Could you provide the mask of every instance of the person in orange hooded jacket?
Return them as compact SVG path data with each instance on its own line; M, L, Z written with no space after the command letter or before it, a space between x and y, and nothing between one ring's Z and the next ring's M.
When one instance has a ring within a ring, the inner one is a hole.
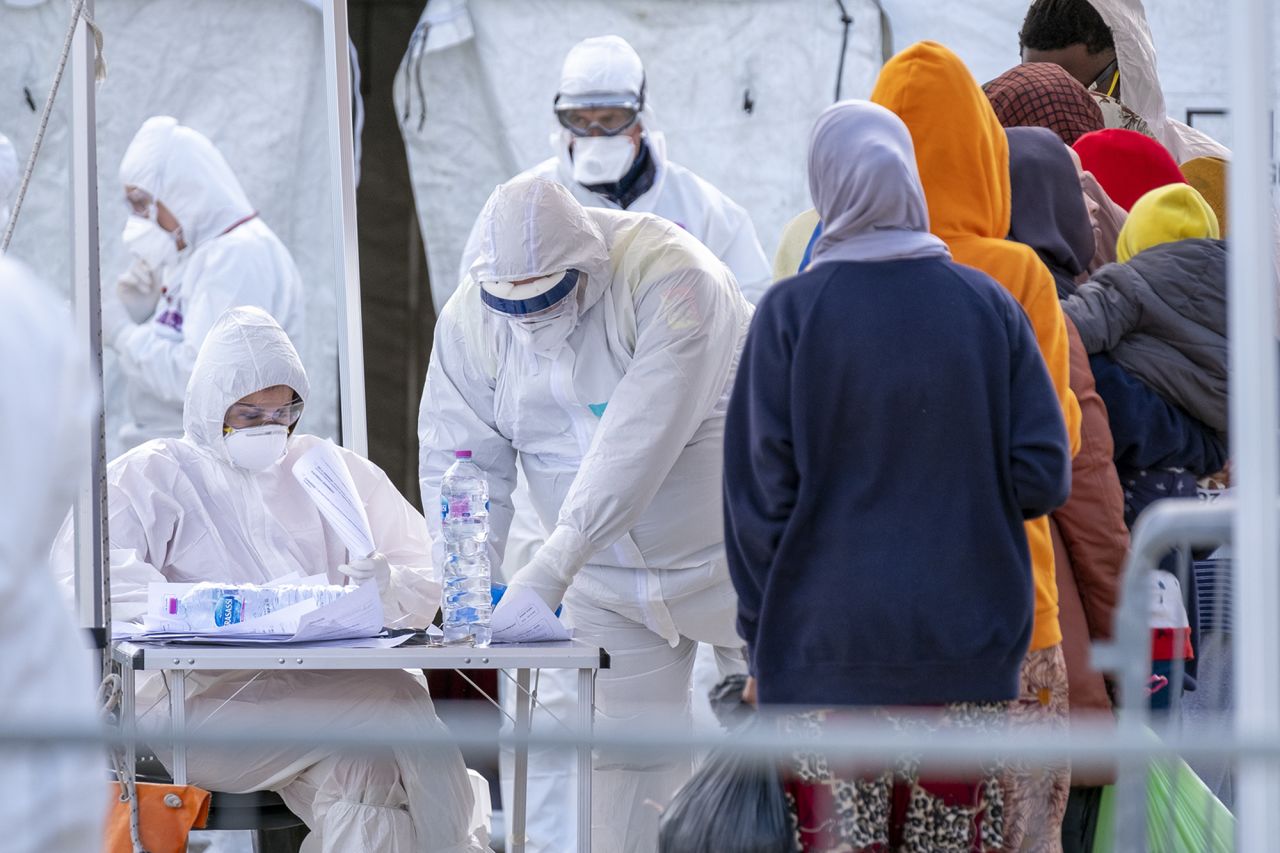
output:
M1011 189L1007 137L986 96L960 58L941 44L923 41L904 50L884 65L870 99L898 114L911 132L927 201L931 230L947 243L955 260L987 272L1013 295L1026 311L1060 401L1073 454L1079 451L1081 408L1069 387L1069 340L1054 281L1048 269L1030 247L1006 240L1011 220ZM1031 645L1023 666L1021 695L1011 707L1010 723L1067 727L1067 676L1061 645L1053 546L1047 517L1027 521L1026 531L1032 562L1036 610ZM1071 783L1069 766L1056 764L1036 768L1014 763L1006 774L1006 850L1059 850L1061 824Z

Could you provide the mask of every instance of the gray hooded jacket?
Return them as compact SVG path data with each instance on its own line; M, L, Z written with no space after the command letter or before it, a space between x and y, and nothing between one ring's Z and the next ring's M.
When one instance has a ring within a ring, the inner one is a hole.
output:
M1226 245L1220 240L1191 239L1155 246L1138 254L1127 263L1106 265L1061 305L1075 323L1088 353L1108 352L1121 365L1170 401L1221 434L1227 431L1228 373L1226 283Z

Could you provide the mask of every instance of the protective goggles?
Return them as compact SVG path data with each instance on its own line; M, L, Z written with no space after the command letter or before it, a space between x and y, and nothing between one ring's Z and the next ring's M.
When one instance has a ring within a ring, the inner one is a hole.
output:
M579 95L557 95L555 102L555 111L560 124L576 136L600 135L613 136L625 132L636 124L643 108L644 98L643 88L640 94L624 93L587 93Z
M125 190L125 201L134 215L148 219L153 219L155 200L151 194L137 187L132 187Z
M561 274L555 274L522 284L512 284L508 282L482 282L481 287L481 300L485 307L492 311L512 318L532 320L545 316L556 309L574 292L579 280L579 271L571 269Z
M282 425L291 427L300 419L304 406L302 399L296 396L293 401L287 405L276 409L269 409L262 407L238 402L229 407L224 420L224 433L239 429L244 429L271 424Z

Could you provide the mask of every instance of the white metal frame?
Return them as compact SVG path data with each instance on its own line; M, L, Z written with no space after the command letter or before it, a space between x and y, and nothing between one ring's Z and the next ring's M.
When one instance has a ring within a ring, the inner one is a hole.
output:
M1273 4L1267 0L1232 0L1229 12L1230 116L1234 148L1229 180L1231 235L1229 306L1230 350L1230 429L1237 502L1234 522L1235 608L1238 640L1235 644L1236 736L1280 739L1280 621L1275 617L1280 610L1280 531L1276 527L1275 506L1280 487L1280 447L1277 443L1276 309L1273 254L1275 236L1270 177ZM1271 850L1280 834L1280 766L1267 758L1243 755L1237 769L1239 836L1237 850Z
M352 83L346 0L329 0L323 4L325 69L328 113L330 185L334 194L333 208L335 269L339 286L337 297L339 373L338 382L342 446L367 457L367 435L358 242L357 236Z
M91 374L100 404L102 396L102 361L95 89L96 49L90 26L94 13L94 0L86 0L74 34L71 53L72 147L71 185L73 217L73 302L77 340L87 341ZM87 439L91 472L80 481L75 508L76 580L75 595L79 625L92 630L100 651L105 642L110 609L104 590L110 576L104 563L107 554L104 409L99 403Z
M494 646L489 648L404 646L388 649L303 648L299 647L163 646L125 642L112 644L112 658L122 666L122 725L126 735L136 733L134 697L136 671L164 672L168 679L170 721L175 743L172 755L172 776L175 784L187 784L186 711L187 674L198 671L350 670L355 669L516 669L517 693L514 798L511 810L508 849L515 853L525 851L528 752L533 698L528 688L532 669L576 669L578 673L577 722L572 734L584 740L577 748L578 766L577 832L579 853L591 853L592 737L595 700L595 674L608 660L599 647L573 639L569 642ZM131 745L126 752L126 773L136 766L136 750Z

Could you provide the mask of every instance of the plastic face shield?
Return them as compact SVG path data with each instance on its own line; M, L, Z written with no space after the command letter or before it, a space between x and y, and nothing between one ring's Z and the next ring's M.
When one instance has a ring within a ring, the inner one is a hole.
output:
M481 301L487 309L499 315L520 321L529 322L556 316L564 309L566 301L575 291L579 280L579 271L570 269L562 274L551 275L535 281L517 285L506 282L482 282L481 287Z

